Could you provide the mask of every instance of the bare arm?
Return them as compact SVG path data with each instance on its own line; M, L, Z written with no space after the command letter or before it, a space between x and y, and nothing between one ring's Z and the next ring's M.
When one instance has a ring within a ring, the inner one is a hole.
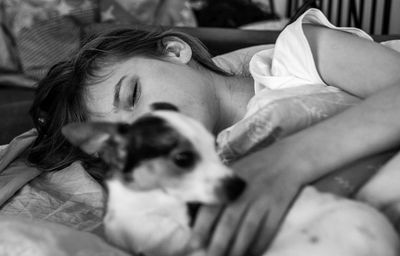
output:
M279 141L264 149L245 157L234 164L234 168L252 184L236 205L228 207L221 219L211 248L216 256L228 246L224 239L229 235L229 228L233 227L237 235L230 255L241 255L249 244L253 244L252 248L254 255L261 255L276 232L281 221L295 196L302 186L310 183L353 161L396 147L400 145L400 84L395 84L381 89L358 105L351 108L326 120ZM240 222L240 227L234 225L235 221Z
M297 164L293 167L286 166L285 169L296 169L304 175L305 179L309 182L321 177L331 170L338 168L357 159L390 149L400 144L400 123L399 119L400 107L400 83L388 87L371 96L358 105L351 108L327 120L315 125L283 140L270 148L266 149L268 151L274 151L279 149L291 155L286 159L291 159L290 163Z
M307 156L298 155L300 163L304 163L303 169L310 171L308 181L321 177L327 172L363 157L368 156L392 148L400 143L400 122L397 121L400 108L400 53L377 44L350 34L313 25L303 25L304 31L311 47L318 71L326 83L338 87L355 95L369 98L359 105L311 128L303 131L297 137L288 139L285 143L292 144L295 148L299 143L303 145L303 153L312 152ZM294 142L290 140L296 140L301 138L302 142ZM317 172L320 168L324 170L321 174Z
M307 24L303 26L319 72L326 83L336 86L357 96L367 98L361 104L327 120L279 142L259 152L249 156L235 164L235 169L243 171L243 175L255 175L248 169L250 164L252 170L261 170L267 166L269 171L285 171L297 173L304 183L309 183L324 176L330 172L354 161L392 148L400 144L400 122L398 116L400 112L400 53L378 44L345 32L337 31L314 25Z
M400 53L378 44L345 32L338 31L314 25L306 24L303 27L306 37L312 50L317 69L325 82L330 85L335 86L357 96L366 97L385 87L395 84L400 84Z

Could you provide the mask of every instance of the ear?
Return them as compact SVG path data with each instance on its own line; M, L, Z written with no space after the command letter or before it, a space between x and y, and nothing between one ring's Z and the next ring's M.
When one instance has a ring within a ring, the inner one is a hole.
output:
M67 139L70 143L78 147L88 154L92 154L94 153L101 152L106 143L109 139L117 134L117 125L110 123L90 122L85 123L72 123L67 125L62 128L62 133Z
M192 50L190 46L183 40L177 37L173 36L169 36L162 39L162 44L166 53L166 56L171 60L180 63L186 64L191 60L192 56Z
M156 102L151 104L151 108L153 111L156 110L169 110L179 112L179 109L174 105L170 103L164 102Z

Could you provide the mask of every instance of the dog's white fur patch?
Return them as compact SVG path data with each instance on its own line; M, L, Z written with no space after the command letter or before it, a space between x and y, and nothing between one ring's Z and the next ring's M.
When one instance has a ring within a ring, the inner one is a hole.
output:
M113 179L107 182L109 190L108 210L104 219L105 224L105 231L107 236L113 244L133 252L144 252L149 255L174 255L179 251L189 251L191 246L191 231L188 225L189 220L186 211L186 206L179 200L166 194L162 190L140 191L130 189L118 179Z
M275 239L264 256L369 256L398 256L400 251L399 237L387 219L375 209L368 205L355 201L338 197L329 193L322 193L318 191L313 187L309 186L303 190L287 215Z

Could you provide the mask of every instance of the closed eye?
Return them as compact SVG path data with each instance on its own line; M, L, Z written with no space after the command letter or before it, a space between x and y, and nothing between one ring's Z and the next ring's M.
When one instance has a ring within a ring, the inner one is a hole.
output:
M135 106L136 105L138 100L139 100L140 94L140 87L139 83L137 79L135 79L134 82L133 92L132 94L131 101L132 99L131 106Z

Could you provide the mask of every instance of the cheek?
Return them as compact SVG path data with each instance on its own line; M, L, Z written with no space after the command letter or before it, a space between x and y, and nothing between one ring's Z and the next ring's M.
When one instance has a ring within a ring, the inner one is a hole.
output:
M195 102L201 98L204 93L203 88L204 86L196 79L194 77L183 75L185 70L175 70L171 71L160 72L150 77L142 78L142 99L144 103L166 102L182 106L188 106L194 104L199 104Z
M147 109L150 104L151 104L155 102L174 102L179 101L180 97L181 99L182 89L178 87L180 86L174 85L162 84L164 85L152 86L143 86L142 93L140 98L138 104L143 104L147 105Z

